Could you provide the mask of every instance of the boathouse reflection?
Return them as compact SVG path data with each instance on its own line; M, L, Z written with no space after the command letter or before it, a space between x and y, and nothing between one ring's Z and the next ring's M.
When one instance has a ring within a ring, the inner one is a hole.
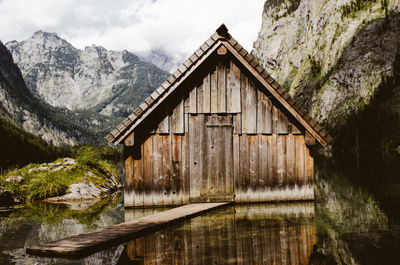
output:
M134 240L127 242L124 252L120 259L118 264L308 264L313 250L313 246L316 242L316 232L314 220L314 203L298 203L296 204L281 204L235 205L198 217ZM125 221L137 219L145 215L153 214L164 209L129 210L125 209Z

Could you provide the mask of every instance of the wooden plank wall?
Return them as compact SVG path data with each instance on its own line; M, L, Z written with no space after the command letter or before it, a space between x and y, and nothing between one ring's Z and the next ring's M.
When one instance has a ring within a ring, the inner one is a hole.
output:
M207 214L187 221L183 224L171 227L128 242L126 246L126 254L131 261L135 261L141 264L252 264L308 264L316 239L313 205L301 206L296 205L280 207L253 205L250 207L232 207L221 210L216 214Z
M151 132L141 144L128 149L125 164L126 183L125 188L125 206L177 205L195 201L210 200L205 194L210 193L211 181L214 189L222 193L231 194L233 188L236 202L253 202L291 200L306 200L314 198L312 182L313 176L313 160L305 143L304 131L293 118L288 118L287 114L272 96L262 89L258 83L233 61L225 59L215 63L209 70L193 74L197 79L185 84L176 94L172 94L159 108L157 118L160 122L154 124ZM222 153L226 167L222 172L231 177L225 178L216 177L215 182L210 174L218 174L220 167L213 164L222 161L208 145L215 145L217 149L221 146L225 148ZM228 123L232 125L232 131L219 129L211 129L206 126L215 118L224 119L222 128Z

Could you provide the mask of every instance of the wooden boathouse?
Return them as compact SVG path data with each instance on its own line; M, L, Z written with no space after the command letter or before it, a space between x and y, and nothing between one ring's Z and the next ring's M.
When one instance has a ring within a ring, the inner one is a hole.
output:
M242 202L254 202L300 200L309 200L314 198L313 187L313 160L308 147L316 143L326 146L332 139L325 130L304 111L300 106L228 32L226 27L222 24L211 37L131 114L105 138L112 144L124 144L125 168L125 188L124 199L126 207L177 205L195 202L229 201Z

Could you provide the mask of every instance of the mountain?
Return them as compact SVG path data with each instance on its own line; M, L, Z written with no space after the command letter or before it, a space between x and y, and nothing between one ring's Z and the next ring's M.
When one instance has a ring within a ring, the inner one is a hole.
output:
M302 101L313 117L326 126L336 139L336 150L344 156L348 154L355 155L358 160L367 155L389 153L400 145L400 0L317 0L313 1L299 0L269 0L265 2L262 18L262 26L252 52L277 81L283 85L291 95Z
M153 64L165 71L167 71L171 73L176 70L185 59L186 55L184 53L180 53L172 55L165 52L161 50L153 50L148 53L140 54L139 55L139 56L142 60Z
M71 111L67 109L51 106L42 100L34 97L26 86L20 70L14 62L10 53L4 45L0 42L0 116L14 125L23 129L28 132L40 137L48 143L58 146L65 145L105 143L103 139L104 135L114 126L118 119L113 119L107 116L101 115L93 111Z
M43 32L39 30L31 37L23 42L12 41L7 43L6 47L10 50L15 62L20 68L27 86L32 94L36 97L55 107L64 107L70 110L91 110L106 115L123 117L129 115L139 103L155 89L168 77L168 73L150 63L144 62L137 56L127 51L109 51L102 47L93 45L82 50L77 49L54 33Z

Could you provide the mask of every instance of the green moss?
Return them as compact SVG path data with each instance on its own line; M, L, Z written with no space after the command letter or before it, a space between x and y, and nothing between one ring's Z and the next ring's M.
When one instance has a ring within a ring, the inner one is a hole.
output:
M342 14L342 18L347 17L349 16L354 17L357 12L364 10L371 10L372 5L379 2L381 6L381 10L385 12L386 16L387 15L388 9L388 0L354 0L349 3L342 6L341 5Z
M13 191L22 201L26 201L41 200L50 197L59 196L65 194L69 186L74 183L81 182L86 179L98 187L104 186L112 176L116 181L120 181L120 176L116 167L111 163L101 158L105 155L103 148L88 147L86 146L75 149L75 156L76 164L67 166L55 170L56 167L61 166L63 162L62 158L55 160L50 168L50 164L44 164L42 169L39 164L30 164L20 169L11 170L5 174L0 176L0 187ZM6 182L6 179L11 176L23 176L23 183Z

